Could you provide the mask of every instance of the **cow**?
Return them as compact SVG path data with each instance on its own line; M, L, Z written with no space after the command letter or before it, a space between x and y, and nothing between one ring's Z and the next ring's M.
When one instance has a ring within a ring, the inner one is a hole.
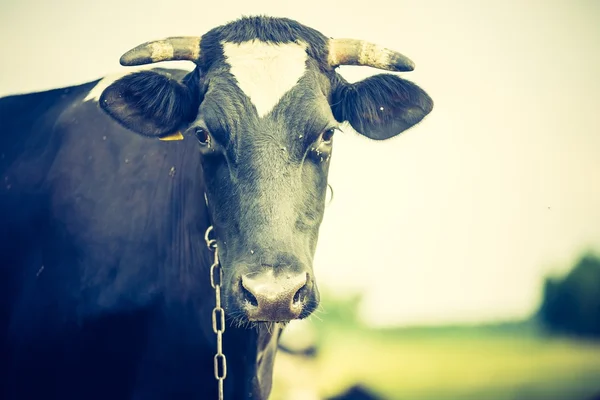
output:
M61 89L0 98L0 372L1 399L181 399L216 398L215 355L217 340L211 323L217 297L209 275L216 254L204 244L206 233L218 252L219 288L226 319L221 341L228 366L223 389L226 399L266 399L269 395L278 337L286 322L307 317L319 306L319 295L312 265L324 210L333 137L346 122L358 133L376 141L391 138L420 122L432 109L433 102L423 89L391 72L413 71L414 63L404 55L369 42L352 39L334 39L290 19L252 15L224 24L196 37L174 37L144 43L125 53L119 61L126 67L176 60L190 60L191 70L147 66L142 70ZM388 71L350 84L336 70L341 65L366 66Z

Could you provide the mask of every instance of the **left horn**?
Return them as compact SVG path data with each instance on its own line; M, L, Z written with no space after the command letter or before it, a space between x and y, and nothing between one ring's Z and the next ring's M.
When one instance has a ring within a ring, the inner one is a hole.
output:
M328 62L330 66L335 67L342 65L356 65L369 66L380 69L392 71L412 71L415 66L414 62L407 57L397 52L366 41L353 39L330 39L328 43Z
M131 66L147 64L163 61L180 60L198 61L200 54L200 45L201 37L172 37L162 40L148 42L140 45L122 55L120 59L120 64L124 66Z

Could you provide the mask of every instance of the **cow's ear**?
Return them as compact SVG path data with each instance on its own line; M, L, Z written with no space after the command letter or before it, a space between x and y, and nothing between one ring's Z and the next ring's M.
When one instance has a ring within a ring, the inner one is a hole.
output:
M379 74L351 84L340 79L334 87L332 95L332 110L335 117L338 121L348 121L355 130L361 134L375 140L384 140L397 135L421 121L433 109L433 101L421 88L411 82L390 74Z
M151 137L163 137L171 135L183 125L193 120L197 112L197 107L190 89L181 83L165 75L150 71L141 71L126 76L114 82L103 91L100 100L100 107L122 125L127 128L141 135Z

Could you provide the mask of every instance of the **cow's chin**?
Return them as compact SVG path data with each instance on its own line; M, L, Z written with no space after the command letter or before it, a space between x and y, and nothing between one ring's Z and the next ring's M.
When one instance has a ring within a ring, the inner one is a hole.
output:
M273 329L276 324L286 324L290 321L263 321L250 319L244 308L235 302L227 301L224 306L226 326L228 327L244 329L257 329L262 331L263 329L268 331Z
M256 330L259 332L270 333L274 333L278 331L278 329L282 329L291 321L253 321L246 318L226 318L228 325L235 328L242 329Z
M276 325L280 328L283 328L292 321L305 319L311 315L314 310L313 308L302 311L298 317L291 320L283 320L271 321L249 319L245 311L238 310L228 312L225 308L226 320L227 325L237 328L252 329L257 329L260 331L265 330L269 332L273 332Z

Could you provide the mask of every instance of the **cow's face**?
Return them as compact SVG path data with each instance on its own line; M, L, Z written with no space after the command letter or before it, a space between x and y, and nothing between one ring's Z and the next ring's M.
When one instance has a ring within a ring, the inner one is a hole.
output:
M199 66L181 82L155 72L146 71L124 77L107 88L101 98L101 106L120 123L142 135L163 137L178 132L197 148L202 161L206 195L224 272L224 292L227 315L240 321L285 321L308 316L318 305L318 290L312 270L312 263L324 210L328 171L334 135L342 121L349 121L358 132L375 139L385 139L394 136L421 120L432 109L431 99L418 87L393 75L381 75L350 85L334 72L325 37L301 25L284 26L271 19L273 26L269 37L244 37L239 27L229 32L214 30L202 38L202 46L188 51ZM144 56L152 61L165 52L149 45L143 45L152 52ZM171 48L171 56L179 50Z
M294 43L279 45L255 41L239 44L227 43L223 45L226 62L211 69L201 78L205 93L196 118L186 132L197 139L203 162L208 202L224 268L229 315L247 317L253 320L288 320L309 315L318 304L318 293L312 270L312 262L324 208L328 169L334 131L339 127L329 105L330 82L309 61L304 47Z

